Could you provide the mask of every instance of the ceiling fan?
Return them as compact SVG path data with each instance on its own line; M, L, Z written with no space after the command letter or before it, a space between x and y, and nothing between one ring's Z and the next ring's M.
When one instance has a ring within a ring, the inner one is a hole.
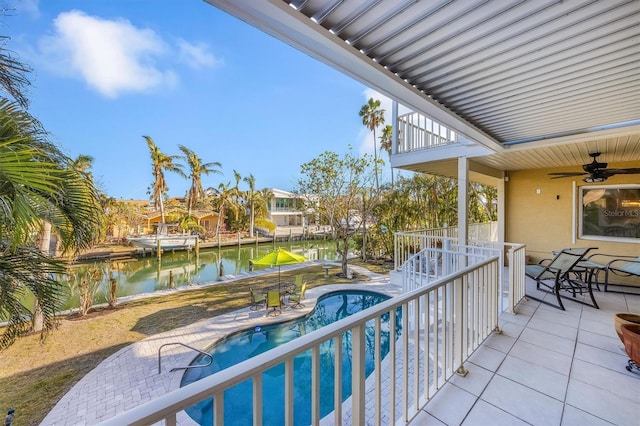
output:
M588 175L582 179L586 183L602 182L606 181L610 177L617 174L640 174L640 168L627 168L619 169L607 168L608 163L602 163L597 161L597 158L602 154L599 152L595 152L588 155L593 158L593 162L582 165L584 172L563 172L549 173L552 179Z

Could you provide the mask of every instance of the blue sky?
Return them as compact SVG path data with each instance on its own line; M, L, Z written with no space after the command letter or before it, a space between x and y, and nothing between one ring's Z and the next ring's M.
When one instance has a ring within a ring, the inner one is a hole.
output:
M200 0L58 0L54 1L8 0L13 10L3 20L3 34L12 38L6 45L18 59L32 67L29 111L44 124L52 139L71 158L81 154L94 156L93 174L101 189L115 198L144 199L152 179L148 148L142 135L150 135L165 154L179 154L178 144L182 144L194 151L206 162L221 162L223 175L202 176L205 187L234 181L233 169L243 176L254 174L257 188L293 189L299 178L300 166L328 150L343 154L350 144L357 153L372 152L373 138L362 124L358 112L370 96L381 99L390 124L390 103L380 95L348 77ZM182 196L188 188L188 181L168 173L170 196Z

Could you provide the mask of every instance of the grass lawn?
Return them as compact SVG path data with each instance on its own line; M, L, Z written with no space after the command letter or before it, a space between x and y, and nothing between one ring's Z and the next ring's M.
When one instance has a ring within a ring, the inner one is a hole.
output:
M24 336L0 354L0 414L4 415L10 406L16 409L15 425L37 425L74 384L106 358L125 346L149 336L249 306L249 288L259 291L265 287L273 285L277 277L276 273L257 276L229 282L221 282L205 288L178 292L131 301L113 308L94 309L85 317L69 316L60 318L58 327L41 345L39 335ZM352 281L336 277L339 267L330 270L330 278L324 278L324 270L317 264L304 268L281 272L283 282L293 282L296 275L303 274L309 288L328 284L347 283ZM379 266L350 262L366 267L374 272L389 273ZM356 276L358 282L369 280L364 276Z

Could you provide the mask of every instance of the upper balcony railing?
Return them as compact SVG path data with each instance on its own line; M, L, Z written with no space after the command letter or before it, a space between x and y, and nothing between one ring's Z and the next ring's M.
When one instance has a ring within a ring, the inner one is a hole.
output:
M455 144L459 142L459 135L451 129L435 121L428 117L416 112L412 112L404 115L398 116L396 125L398 133L397 153L403 153Z
M225 422L224 404L225 390L246 381L251 382L253 403L245 409L253 411L253 425L263 425L262 405L270 396L263 393L263 374L275 366L284 365L284 425L293 425L294 396L293 389L294 380L308 382L312 389L309 401L297 402L307 404L311 415L310 424L321 424L320 410L321 386L320 358L330 357L334 365L335 395L332 412L322 421L334 424L379 424L411 421L421 409L454 374L465 374L464 362L497 326L500 257L469 252L465 249L458 248L445 254L459 258L458 268L465 263L470 265L432 282L427 286L409 286L415 289L303 336L243 362L162 396L106 421L104 425L147 425L162 421L167 425L176 425L178 413L199 402L213 397L213 417L204 421L220 426ZM423 265L425 253L421 252L408 259L401 271L406 282L416 282L424 272L419 265ZM294 370L294 359L304 353L310 354L311 371L308 377ZM373 372L368 379L365 372L365 353L374 353ZM343 403L342 386L344 381L351 381L352 396ZM389 346L387 356L382 356L383 337ZM352 373L343 377L343 365L350 365ZM375 325L372 329L366 327L367 323Z
M272 208L268 211L273 212L284 212L294 214L302 214L302 212L294 206L278 206L273 208Z

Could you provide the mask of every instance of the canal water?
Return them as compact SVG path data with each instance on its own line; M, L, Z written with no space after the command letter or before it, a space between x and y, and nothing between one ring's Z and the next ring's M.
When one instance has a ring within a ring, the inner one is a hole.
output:
M274 248L273 243L263 243L229 247L202 249L197 256L195 251L164 252L160 262L154 254L146 257L121 260L99 261L77 264L70 267L68 275L63 278L65 295L61 310L67 310L79 307L78 285L82 282L88 283L95 304L106 303L110 280L115 280L118 298L192 285L204 284L217 281L221 275L240 274L249 270L249 260L267 254ZM280 242L276 246L304 256L310 260L323 260L332 261L336 259L335 243L331 241L317 240ZM254 270L266 269L270 266L255 265Z

